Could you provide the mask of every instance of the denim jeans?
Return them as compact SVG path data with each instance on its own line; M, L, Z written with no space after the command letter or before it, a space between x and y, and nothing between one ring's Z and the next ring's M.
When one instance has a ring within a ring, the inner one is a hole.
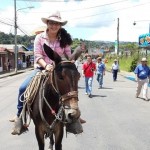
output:
M18 99L17 110L18 108L17 116L19 117L23 107L23 102L21 101L24 101L24 97L23 94L25 91L27 87L32 79L36 74L39 70L40 71L39 69L35 69L25 80L21 85L19 89Z
M99 84L99 87L102 87L103 83L103 73L99 73L98 75L97 73L97 80Z
M116 81L117 80L117 76L118 70L113 70L113 80Z
M89 94L93 93L92 92L92 85L93 77L85 77L85 92Z

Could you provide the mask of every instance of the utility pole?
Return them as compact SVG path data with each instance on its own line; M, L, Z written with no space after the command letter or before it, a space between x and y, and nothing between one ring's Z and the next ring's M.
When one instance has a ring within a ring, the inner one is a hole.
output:
M17 27L18 29L17 20L17 12L20 10L27 9L31 9L35 7L32 6L18 9L16 9L16 0L14 0L14 25L15 37L14 41L15 41L14 51L15 55L15 73L17 73L18 67L18 52L17 39Z
M18 68L17 64L18 56L17 41L17 17L16 4L16 0L14 0L14 17L15 15L14 20L14 25L15 37L14 41L15 41L14 51L15 55L15 72L17 73Z
M119 18L117 18L117 55L119 55Z

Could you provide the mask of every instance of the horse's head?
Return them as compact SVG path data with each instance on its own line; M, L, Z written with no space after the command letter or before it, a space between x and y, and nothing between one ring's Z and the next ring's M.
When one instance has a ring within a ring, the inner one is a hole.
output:
M80 116L80 111L78 105L78 83L80 76L80 74L76 68L75 64L70 61L62 61L61 57L49 47L45 44L44 45L44 50L48 57L55 62L55 68L53 72L53 83L56 90L60 96L60 101L63 106L65 111L65 115L66 121L70 122L75 119L78 119Z

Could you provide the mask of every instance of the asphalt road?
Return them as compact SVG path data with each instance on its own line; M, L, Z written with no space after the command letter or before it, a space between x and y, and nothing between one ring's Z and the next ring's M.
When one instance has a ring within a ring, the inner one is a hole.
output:
M119 75L117 81L113 82L111 73L107 72L104 78L104 84L103 89L98 89L98 85L95 75L93 82L93 98L87 98L89 97L83 93L85 93L84 84L84 79L82 76L79 82L79 105L82 113L82 117L88 122L83 125L84 131L82 134L78 135L68 134L64 134L63 143L63 150L150 150L150 102L145 101L141 99L136 99L135 97L136 83L123 77ZM13 124L8 121L10 117L16 114L16 109L18 88L21 83L30 72L25 72L25 73L13 76L0 79L0 150L38 150L37 142L35 137L34 130L34 126L32 122L31 123L28 132L19 136L14 136L10 134ZM48 139L46 139L46 150L48 146Z

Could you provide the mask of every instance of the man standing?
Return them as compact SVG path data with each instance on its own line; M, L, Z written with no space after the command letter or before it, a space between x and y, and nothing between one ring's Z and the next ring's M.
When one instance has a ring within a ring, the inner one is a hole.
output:
M142 87L143 87L143 98L144 100L148 100L147 94L148 92L148 86L150 75L150 69L147 65L147 60L146 58L142 58L141 63L142 64L140 64L135 68L134 72L136 75L137 85L138 83L136 93L136 97L137 99L139 95L140 95Z
M116 81L117 80L117 76L119 69L119 65L117 59L115 59L113 64L112 65L112 69L113 77L113 81Z
M96 69L96 67L95 63L92 62L92 60L91 55L88 55L87 58L87 62L84 63L82 67L82 74L84 78L85 76L85 94L88 94L91 99L92 97L92 85L94 73Z
M97 59L97 80L99 84L99 88L98 86L99 89L102 88L103 82L103 75L105 75L105 65L102 61L102 59L103 58L99 57Z

